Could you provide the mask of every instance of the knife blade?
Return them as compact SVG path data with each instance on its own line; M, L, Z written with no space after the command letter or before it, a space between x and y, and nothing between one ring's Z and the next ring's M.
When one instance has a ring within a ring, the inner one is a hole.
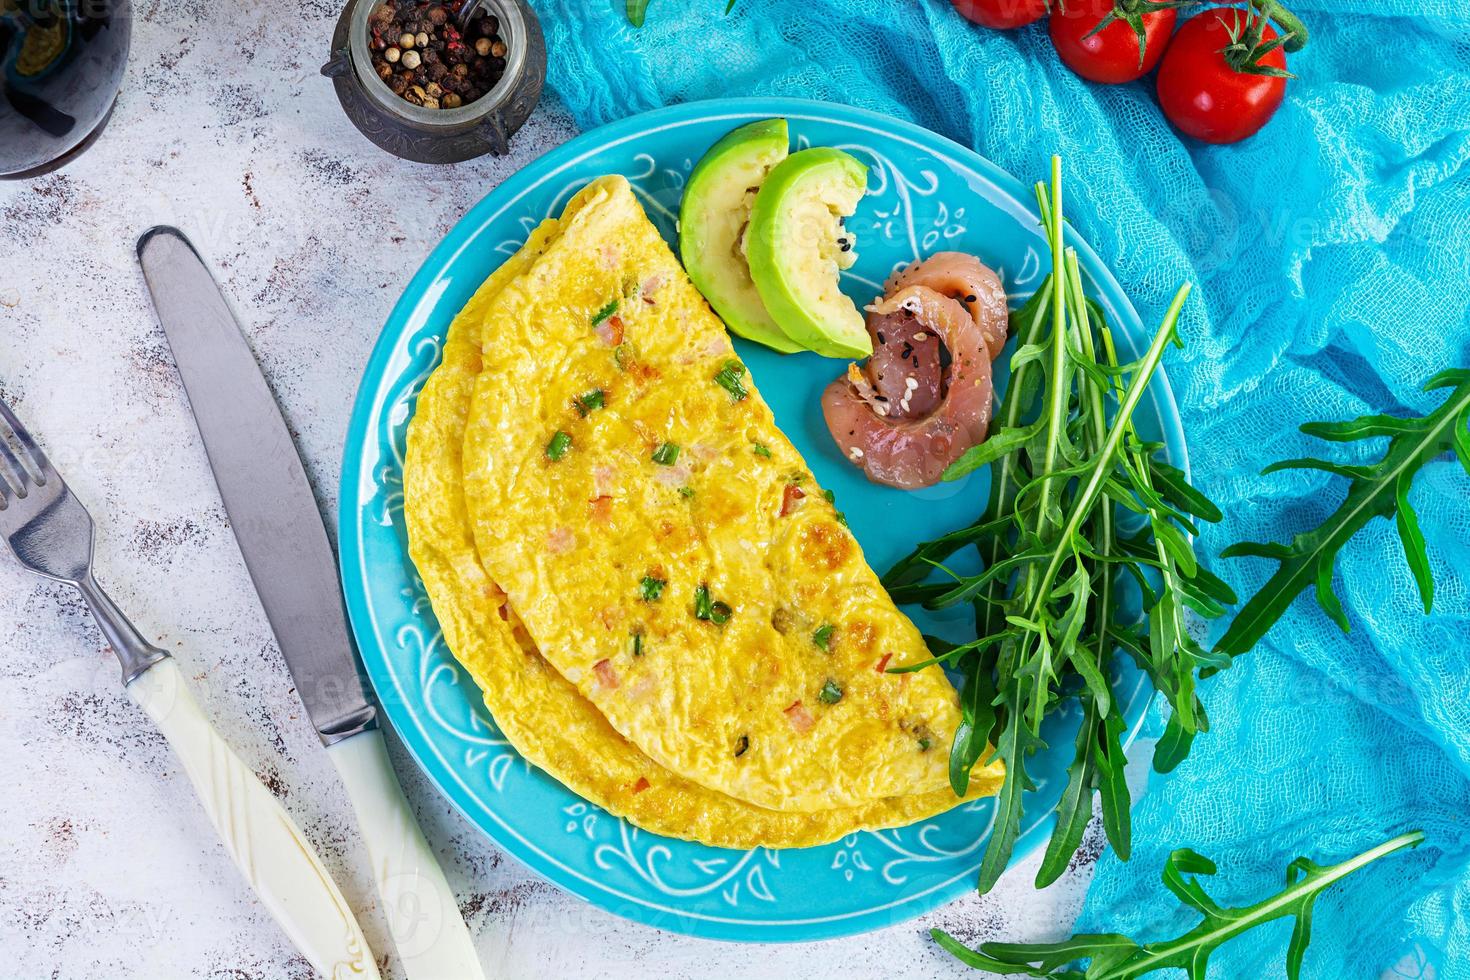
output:
M366 697L349 638L333 552L302 462L278 405L232 312L209 271L186 238L175 229L159 227L148 231L138 243L139 259L192 408L233 529L251 577L314 727L328 746L374 725L376 710Z
M403 795L377 727L376 708L365 692L347 626L336 560L303 463L279 407L230 306L198 252L180 230L159 225L138 239L138 259L181 377L240 549L302 701L351 798L395 943L410 980L479 980L483 975L457 902Z

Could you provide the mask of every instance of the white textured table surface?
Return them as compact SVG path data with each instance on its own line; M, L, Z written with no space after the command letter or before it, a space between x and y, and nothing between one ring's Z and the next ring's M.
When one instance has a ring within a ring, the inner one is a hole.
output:
M246 575L134 258L134 239L151 224L174 223L191 235L244 316L247 332L293 428L326 513L335 511L341 449L356 381L392 303L434 243L494 184L574 133L549 98L514 141L513 156L441 168L404 163L374 148L350 126L318 70L337 9L323 0L265 0L249 5L141 0L135 24L132 61L117 111L104 138L68 168L29 182L0 184L0 391L36 431L98 520L98 575L148 636L176 654L209 713L317 845L363 922L388 977L399 977L346 800L303 712ZM237 876L167 746L123 694L116 667L74 595L0 564L0 766L0 978L270 980L311 974ZM394 746L400 777L454 885L490 978L655 976L666 979L766 976L873 978L975 976L932 945L927 929L939 925L966 939L1052 939L1067 934L1090 868L1075 869L1045 894L1032 889L1035 859L1014 870L983 900L972 897L885 932L808 947L718 944L667 934L602 913L531 875L461 820Z

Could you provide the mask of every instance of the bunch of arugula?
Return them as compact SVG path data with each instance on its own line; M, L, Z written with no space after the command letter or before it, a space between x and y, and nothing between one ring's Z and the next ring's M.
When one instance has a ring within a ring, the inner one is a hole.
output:
M1186 629L1186 609L1217 617L1235 598L1228 586L1199 565L1191 543L1196 519L1217 521L1221 513L1160 456L1163 446L1141 439L1132 418L1170 342L1190 287L1180 288L1147 352L1136 361L1122 364L1101 308L1084 294L1076 252L1065 244L1060 158L1053 158L1050 188L1037 184L1038 203L1052 258L1052 274L1012 320L1019 344L1011 360L1011 379L989 440L965 453L945 474L951 480L988 464L992 471L989 505L978 523L919 546L883 579L896 600L940 608L968 602L975 610L978 639L958 646L935 642L935 657L905 670L946 663L963 674L962 721L950 750L950 778L956 793L966 792L971 769L990 745L1007 767L993 830L979 875L979 891L989 891L1006 866L1019 834L1029 755L1042 747L1041 722L1070 699L1080 703L1081 717L1068 783L1057 806L1057 825L1036 878L1040 888L1064 872L1091 816L1093 792L1098 791L1107 838L1124 859L1130 846L1129 794L1124 777L1124 720L1110 680L1112 659L1120 652L1132 658L1174 709L1168 731L1156 748L1155 765L1163 771L1175 765L1208 722L1194 688L1199 670L1229 666L1229 658L1206 651ZM983 571L938 583L926 581L949 555L972 544L979 549ZM1144 617L1123 617L1120 601L1128 579L1141 591Z
M1029 944L985 943L975 952L937 928L930 933L941 946L968 965L1003 975L1022 975L1063 980L1130 980L1161 969L1182 968L1191 980L1205 980L1209 956L1225 942L1261 924L1290 916L1296 920L1286 955L1287 978L1298 980L1310 937L1313 903L1326 888L1367 864L1397 851L1418 846L1425 837L1421 831L1410 831L1334 866L1322 866L1302 857L1289 864L1283 891L1252 905L1238 908L1223 908L1206 893L1197 876L1215 874L1215 863L1189 849L1175 850L1165 862L1163 884L1186 905L1202 914L1201 922L1175 939L1141 944L1119 934L1081 934L1059 943ZM1089 961L1086 971L1067 968L1083 958Z

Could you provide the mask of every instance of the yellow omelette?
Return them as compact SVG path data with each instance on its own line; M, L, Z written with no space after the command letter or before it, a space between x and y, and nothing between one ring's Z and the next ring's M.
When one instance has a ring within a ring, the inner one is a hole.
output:
M855 830L902 825L942 811L959 802L947 789L926 795L901 797L861 808L810 813L776 812L728 797L667 772L621 737L589 701L543 660L506 605L503 594L486 575L475 552L461 485L461 446L473 385L480 368L478 341L485 313L505 285L527 269L558 234L558 222L548 221L535 230L526 245L491 277L454 321L445 342L442 363L421 393L410 432L405 474L406 517L412 553L444 632L446 643L484 691L485 701L504 733L521 754L588 800L653 832L725 847L807 846L836 839ZM993 792L999 778L977 773L971 796ZM577 199L568 211L574 213L593 191Z
M624 740L674 777L768 810L813 813L868 806L897 798L948 793L947 750L959 720L957 693L938 669L894 675L885 670L929 657L921 636L883 590L856 542L775 422L716 319L623 181L614 177L595 182L578 197L535 259L485 303L480 365L465 425L462 466L466 506L480 563L541 655ZM992 792L999 766L976 776Z

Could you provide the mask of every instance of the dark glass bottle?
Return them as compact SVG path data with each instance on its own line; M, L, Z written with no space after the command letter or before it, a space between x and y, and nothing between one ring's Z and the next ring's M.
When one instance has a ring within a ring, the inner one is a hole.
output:
M126 65L132 16L129 0L0 0L0 178L27 178L58 167L87 146L99 134L112 110Z

